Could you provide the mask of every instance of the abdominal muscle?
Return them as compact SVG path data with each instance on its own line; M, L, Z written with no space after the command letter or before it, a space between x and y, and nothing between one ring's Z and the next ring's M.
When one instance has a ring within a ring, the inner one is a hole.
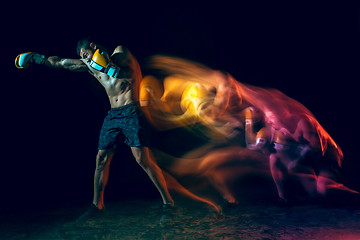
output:
M111 107L112 108L116 108L124 106L134 102L132 95L133 95L131 90L128 91L123 93L115 96L112 96L108 95Z
M107 93L110 102L111 108L115 108L124 106L133 102L134 102L133 95L133 91L132 86L130 82L132 80L128 79L118 79L109 77L111 78L104 84L103 85Z
M121 107L134 102L134 97L132 83L132 79L120 79L111 77L105 74L95 70L89 67L90 72L101 84L105 89L108 96L110 102L111 108L114 108Z

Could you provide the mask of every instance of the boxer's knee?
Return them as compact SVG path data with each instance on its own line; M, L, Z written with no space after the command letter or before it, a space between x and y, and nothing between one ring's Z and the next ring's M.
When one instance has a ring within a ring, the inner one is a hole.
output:
M103 170L105 166L109 163L114 152L113 150L99 150L96 157L96 170L101 171Z

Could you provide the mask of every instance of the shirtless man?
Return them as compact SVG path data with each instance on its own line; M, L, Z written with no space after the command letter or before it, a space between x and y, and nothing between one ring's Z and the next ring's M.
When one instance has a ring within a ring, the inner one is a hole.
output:
M287 129L276 130L273 135L269 129L270 126L261 128L257 133L254 131L253 120L259 118L257 109L251 108L245 109L246 121L245 134L246 138L247 148L261 152L269 157L271 173L278 191L279 201L284 204L289 200L284 185L288 176L291 176L299 182L310 198L313 197L328 197L332 199L342 197L341 199L360 203L360 196L358 192L351 189L339 182L339 171L341 166L342 156L341 150L327 133L323 131L324 136L323 144L326 144L326 151L322 155L320 137L315 125L311 123L310 118L303 117L298 122L294 133L290 133ZM319 129L323 129L318 125Z
M61 68L76 72L87 71L96 78L105 89L110 102L111 108L105 119L100 133L98 151L96 158L96 168L94 176L94 193L92 205L88 211L84 215L88 216L98 212L104 208L104 190L109 178L109 171L110 163L114 154L118 136L122 133L125 137L125 142L131 149L133 155L138 163L148 175L158 190L162 198L164 207L173 206L174 203L168 191L162 171L157 165L151 157L150 149L144 146L142 135L141 113L135 97L136 91L134 86L141 80L141 75L140 68L136 60L130 52L125 47L121 46L116 47L111 56L99 45L86 39L79 41L77 49L81 59L74 59L60 58L55 56L46 57L36 53L26 53L18 55L15 61L16 68L27 68L32 62L54 68Z
M294 134L286 129L282 129L274 134L274 147L277 152L270 154L270 164L273 177L278 189L279 197L286 202L287 198L284 187L283 182L285 176L291 174L298 179L307 193L311 197L326 197L327 199L341 203L350 202L360 204L360 193L349 188L340 182L340 172L343 156L340 148L322 127L311 118L307 117L303 117L298 122Z

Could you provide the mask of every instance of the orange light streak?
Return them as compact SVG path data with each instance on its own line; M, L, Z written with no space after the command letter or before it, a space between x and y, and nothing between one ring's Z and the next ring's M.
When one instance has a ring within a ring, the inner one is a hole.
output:
M340 167L343 156L341 149L305 106L275 89L267 89L244 84L236 80L229 74L214 70L198 63L174 57L154 56L151 60L149 65L151 69L160 71L163 77L145 76L140 85L140 101L149 108L144 114L156 128L162 131L177 128L187 128L191 131L193 124L200 124L205 127L195 133L202 135L208 139L208 144L196 149L183 153L183 157L179 158L170 157L172 164L168 168L169 173L167 177L174 188L192 198L209 204L219 211L218 204L202 197L182 186L171 173L178 177L189 175L196 175L204 177L229 201L236 201L235 196L227 184L240 176L244 176L250 173L259 173L265 176L271 176L268 155L247 149L244 135L245 109L251 106L259 112L260 119L272 139L276 131L281 131L292 137L297 141L296 134L300 131L313 132L315 137L309 143L313 149L319 149L324 157L329 146L336 149L335 155Z

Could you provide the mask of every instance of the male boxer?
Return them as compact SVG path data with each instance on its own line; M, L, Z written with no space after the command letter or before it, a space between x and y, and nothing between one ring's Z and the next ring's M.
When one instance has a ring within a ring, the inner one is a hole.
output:
M342 151L328 134L322 128L319 124L313 124L310 117L303 117L298 122L294 133L290 133L286 128L274 133L274 147L276 152L270 155L270 162L272 174L277 187L280 199L286 202L288 200L286 194L284 187L284 177L291 174L296 177L302 185L306 192L311 197L325 197L332 201L341 202L350 202L360 204L360 196L358 192L349 188L340 182L340 171L343 158ZM320 130L324 133L319 133Z
M257 110L253 108L248 108L245 110L246 120L245 135L248 149L259 151L269 156L271 173L278 191L279 201L283 203L288 202L287 192L285 189L285 183L290 175L301 184L309 197L329 197L333 200L337 198L342 197L341 201L347 201L360 202L360 196L358 192L347 187L339 182L339 170L341 166L342 156L341 150L329 136L323 140L323 144L326 144L326 151L322 154L320 137L315 125L312 123L310 118L304 117L299 120L293 134L284 128L274 131L273 135L266 127L261 128L257 133L254 130L253 122L256 117Z
M119 135L125 135L125 142L131 149L133 155L138 163L148 175L160 193L165 208L173 205L174 203L169 193L161 170L151 157L149 148L144 146L143 128L141 114L138 104L135 99L137 90L134 86L141 80L141 72L138 63L129 50L122 46L116 47L111 56L99 45L86 39L78 41L77 53L80 55L81 59L76 59L60 58L56 56L45 57L44 55L33 53L26 53L18 55L15 60L15 64L17 68L26 68L32 63L41 64L50 67L67 69L73 71L87 71L95 77L105 89L110 102L111 108L105 119L100 133L98 149L98 153L96 157L96 168L94 176L94 191L93 202L90 208L83 216L87 218L99 213L104 207L104 190L108 180L110 163L113 156Z

